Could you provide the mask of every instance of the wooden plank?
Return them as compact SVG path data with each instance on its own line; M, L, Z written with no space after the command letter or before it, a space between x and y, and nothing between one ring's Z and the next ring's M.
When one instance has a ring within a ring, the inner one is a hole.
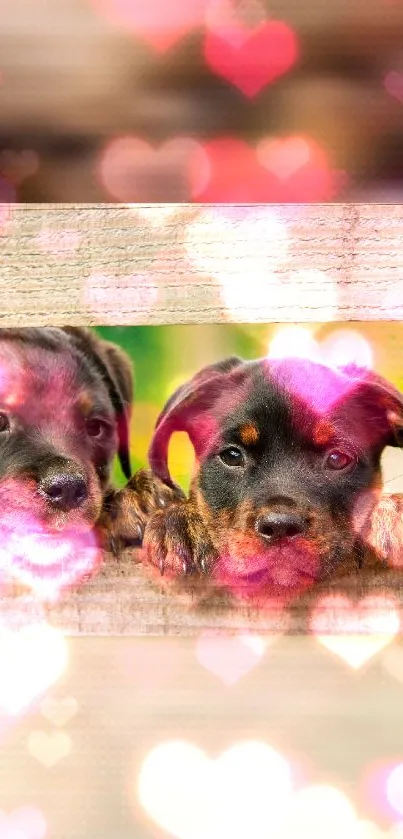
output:
M403 205L264 205L96 205L0 205L0 278L1 284L0 325L57 324L138 324L358 320L403 319Z
M313 609L317 615L322 599L336 595L346 598L344 606L354 614L358 604L359 620L371 612L371 600L366 613L365 598L374 596L394 605L403 632L403 577L399 570L375 568L358 573L352 572L316 586L285 609L274 602L268 603L264 609L253 603L231 602L226 595L209 594L207 584L202 595L195 595L182 588L169 589L141 564L141 551L125 550L117 561L105 553L101 570L86 582L62 595L53 603L42 603L36 596L5 589L0 590L0 613L2 621L14 629L29 625L34 621L43 620L69 635L100 636L149 636L196 636L202 631L212 631L219 634L252 631L265 635L292 634L310 634ZM338 631L343 632L343 611L330 609L326 603L320 612L329 618L337 621ZM366 631L370 633L371 624L369 619ZM383 631L379 623L378 635Z

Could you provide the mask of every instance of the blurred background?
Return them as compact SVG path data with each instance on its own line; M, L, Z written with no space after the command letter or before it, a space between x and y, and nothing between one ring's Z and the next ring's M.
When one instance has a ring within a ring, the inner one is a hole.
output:
M403 372L401 360L403 339L403 323L385 322L343 322L299 324L236 324L115 327L111 326L97 327L96 331L103 337L119 345L127 352L133 363L135 380L135 397L131 430L131 454L133 471L147 466L147 453L158 414L175 389L206 365L232 355L247 359L265 357L300 356L336 366L354 362L360 366L373 368L403 391ZM186 491L189 486L193 465L193 450L186 433L175 433L171 441L169 463L172 475ZM386 448L383 459L384 478L389 492L403 492L403 451ZM119 485L123 485L125 480L116 462L114 478Z
M0 199L4 201L94 202L101 201L146 202L221 202L401 201L403 189L403 6L400 0L315 0L314 4L269 0L62 0L6 0L0 6Z

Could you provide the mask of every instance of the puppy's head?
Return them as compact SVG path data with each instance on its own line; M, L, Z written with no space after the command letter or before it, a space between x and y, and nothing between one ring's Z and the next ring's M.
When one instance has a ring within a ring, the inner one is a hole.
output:
M174 394L159 417L150 451L150 465L163 480L171 482L167 464L167 453L170 436L176 430L187 431L192 441L196 455L196 468L190 494L205 521L219 557L212 576L237 589L252 592L263 587L297 590L332 573L338 564L352 557L357 539L357 523L369 512L381 485L380 457L385 445L401 445L403 422L403 397L388 382L372 373L352 367L336 370L302 359L264 360L247 363L235 358L203 370Z
M130 410L132 398L132 378L130 364L123 352L85 328L47 328L0 329L0 515L2 524L28 521L30 527L45 525L48 531L92 528L100 513L103 497L108 485L113 458L118 453L125 476L131 476L128 445Z

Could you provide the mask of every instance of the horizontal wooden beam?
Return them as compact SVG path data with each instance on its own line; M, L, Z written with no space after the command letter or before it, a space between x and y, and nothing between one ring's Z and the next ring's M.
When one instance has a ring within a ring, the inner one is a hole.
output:
M403 205L368 205L338 204L314 205L0 205L0 326L38 324L139 324L364 320L403 319Z
M208 580L197 595L179 587L169 588L142 564L140 551L126 550L117 560L105 553L100 571L79 586L64 593L52 604L43 603L35 596L2 588L0 592L0 609L1 621L14 630L42 620L70 636L110 636L145 635L194 636L205 630L220 634L249 631L271 636L281 634L313 634L312 615L324 627L323 634L354 633L354 620L358 620L357 632L386 633L390 630L374 623L373 608L394 612L395 623L392 634L403 634L403 578L400 570L373 568L358 572L350 572L315 586L291 605L282 608L274 601L262 608L254 602L231 602L225 593L221 596L209 589ZM334 600L335 595L343 601Z

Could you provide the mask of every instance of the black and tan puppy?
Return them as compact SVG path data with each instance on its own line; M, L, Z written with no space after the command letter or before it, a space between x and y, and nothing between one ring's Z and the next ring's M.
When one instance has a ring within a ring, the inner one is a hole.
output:
M124 352L111 343L100 339L89 328L40 328L0 329L0 523L2 535L8 527L22 533L36 531L48 534L83 532L96 528L101 544L141 540L146 519L151 512L172 498L172 491L148 472L141 472L132 478L124 491L114 492L109 481L113 459L117 453L127 480L131 475L129 448L129 427L133 390L131 363Z
M303 359L263 360L247 362L232 358L202 370L172 396L159 417L150 450L150 463L155 475L173 487L167 464L167 451L172 432L187 431L196 452L196 468L188 500L153 515L147 525L144 540L147 559L167 575L202 575L242 596L264 591L287 599L314 583L364 560L367 547L364 535L381 491L380 456L386 445L399 445L403 420L403 397L393 386L373 373L353 367L338 371ZM379 541L379 526L375 535L367 533L369 543Z

